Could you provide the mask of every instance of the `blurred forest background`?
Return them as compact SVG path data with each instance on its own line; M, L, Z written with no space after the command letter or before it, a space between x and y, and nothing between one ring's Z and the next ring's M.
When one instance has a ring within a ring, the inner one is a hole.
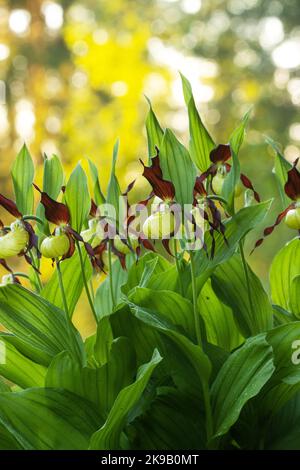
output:
M144 123L147 107L144 94L150 98L161 123L173 129L186 144L188 124L178 71L183 72L192 83L197 104L203 119L217 142L225 142L238 121L249 107L254 106L246 143L241 153L243 171L253 178L263 198L275 196L279 199L273 174L273 155L263 136L268 135L280 143L287 159L292 161L299 155L300 137L300 0L145 0L52 1L44 0L0 1L0 191L10 193L8 173L12 160L24 141L28 144L35 162L41 166L43 153L60 155L69 172L78 159L91 158L98 166L104 185L108 178L113 143L118 136L121 140L121 153L117 169L124 188L141 169L137 162L138 158L147 155ZM284 227L279 227L265 244L250 259L251 266L266 280L268 267L275 251L295 234ZM274 218L281 205L275 201L269 221ZM142 191L143 181L140 177L137 190ZM249 243L260 235L259 227Z

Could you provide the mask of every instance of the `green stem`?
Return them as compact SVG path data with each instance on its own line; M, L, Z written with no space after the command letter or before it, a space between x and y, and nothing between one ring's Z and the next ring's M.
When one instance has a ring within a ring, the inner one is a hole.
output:
M26 273L20 272L15 272L12 274L16 277L20 277L25 278L29 280L30 280L30 278Z
M93 280L91 278L90 283L90 289L91 297L93 301L93 305L94 304L95 298L94 288L93 284Z
M174 252L176 267L178 275L179 285L180 294L182 295L184 294L183 281L182 283L181 269L178 257L177 242L178 241L174 238L173 240Z
M194 252L190 250L190 264L191 274L192 286L193 304L194 320L196 336L198 345L202 348L202 338L201 333L200 318L198 310L197 301L197 293L196 280L195 267Z
M65 312L67 316L67 318L70 318L68 305L63 284L62 274L61 272L60 265L58 259L56 259L56 265L58 276L58 280L61 293L64 307Z
M242 262L246 280L248 297L250 309L251 309L251 313L253 314L254 310L254 306L251 293L251 287L250 283L249 272L245 257L243 245L242 241L240 239L239 244L239 246Z
M96 322L97 324L98 322L98 320L93 301L90 293L86 276L83 258L80 245L78 241L76 241L76 244L78 251L80 262L82 274L83 281L86 293L92 312L93 315Z
M40 293L42 291L43 287L39 274L37 271L38 268L35 262L35 258L33 252L32 254L32 249L31 251L30 249L29 254L32 264L34 273L36 278L37 284L36 283L37 288L37 292Z
M113 282L112 275L112 251L111 240L109 240L108 253L109 272L109 281L111 297L113 309L115 308L115 299Z

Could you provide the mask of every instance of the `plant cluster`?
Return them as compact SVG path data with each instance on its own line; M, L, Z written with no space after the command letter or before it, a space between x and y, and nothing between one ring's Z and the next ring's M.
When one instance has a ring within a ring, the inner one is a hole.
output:
M182 76L183 91L189 118L190 143L188 151L169 129L163 130L151 106L147 117L148 161L141 160L143 175L151 185L150 193L135 205L129 201L134 181L122 192L116 174L118 143L114 147L111 175L106 195L102 191L96 165L90 161L89 165L93 186L90 195L86 173L79 163L66 182L59 157L44 158L43 188L34 183L34 165L25 145L19 153L12 169L15 202L0 194L0 204L15 219L10 225L0 224L0 262L7 271L0 287L0 321L4 328L0 335L0 449L299 449L300 397L300 308L299 297L300 263L300 176L296 162L292 165L285 160L275 144L275 171L285 209L256 243L256 249L282 220L295 231L296 237L276 254L270 272L271 296L267 294L261 282L245 259L244 244L247 234L263 220L271 205L271 201L262 202L250 179L240 171L239 153L249 116L249 112L231 135L228 144L216 144L204 126L197 111L189 82ZM96 333L84 340L73 325L72 318L82 291L86 293L96 324ZM30 265L28 273L12 271L10 260L21 255ZM46 283L41 268L41 257L53 259L53 275ZM94 294L91 279L102 271L107 275ZM34 191L40 200L35 209Z

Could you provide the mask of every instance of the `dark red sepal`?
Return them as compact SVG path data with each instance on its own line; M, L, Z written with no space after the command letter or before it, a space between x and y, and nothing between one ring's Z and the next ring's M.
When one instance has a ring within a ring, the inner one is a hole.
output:
M40 270L34 265L30 256L29 256L25 253L18 255L20 256L24 256L24 257L26 261L34 270L35 271L39 274L41 274Z
M22 216L22 215L18 209L15 202L7 198L1 194L0 195L0 205L6 209L10 214L17 218L21 218Z
M13 272L11 268L9 267L4 259L0 259L0 265L2 265L7 271L11 273Z
M299 160L299 158L298 158L294 161L292 169L288 171L288 179L284 187L285 192L288 197L292 200L295 201L300 198L300 173L297 169L297 165Z
M68 224L70 221L70 215L68 207L64 204L56 201L53 199L46 193L40 190L37 185L33 183L34 187L40 192L41 196L41 202L45 209L45 215L48 221L57 225L64 224Z
M230 145L228 144L219 144L217 147L210 152L210 159L212 163L224 163L231 158L231 152Z
M265 228L263 234L264 236L255 243L254 247L251 252L250 255L254 252L254 250L262 244L266 236L267 237L268 236L274 231L275 227L279 225L285 217L287 215L288 211L294 208L294 203L292 203L283 211L277 216L275 223L271 226Z
M240 175L240 179L245 188L250 189L253 193L254 197L257 202L260 202L260 197L256 190L254 188L252 183L248 177L246 175L242 174Z
M90 216L95 218L97 216L97 212L98 208L94 200L92 198L91 201L91 207L89 215L90 215Z
M163 176L159 160L159 155L157 152L157 155L151 159L152 163L150 167L145 166L142 160L140 160L144 168L143 175L148 181L152 187L154 194L163 200L173 201L175 197L175 188L172 182L163 179Z

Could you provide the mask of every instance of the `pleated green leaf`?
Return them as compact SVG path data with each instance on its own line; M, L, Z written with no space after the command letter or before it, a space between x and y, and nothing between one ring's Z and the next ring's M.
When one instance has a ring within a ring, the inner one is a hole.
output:
M87 177L83 169L79 163L71 174L66 186L65 193L65 202L69 209L71 217L71 225L73 229L80 233L80 232L87 220L90 211L91 205L91 199L88 188Z
M110 289L110 276L112 276L112 280L115 299L116 304L120 303L121 297L121 290L122 286L126 283L128 276L128 271L123 269L118 259L112 264L112 271L99 286L96 292L95 299L95 307L96 313L99 319L100 319L107 315L110 315L113 309L113 306Z
M237 348L243 341L243 337L237 327L231 308L224 304L217 296L211 286L211 282L209 279L201 290L201 293L198 298L198 308L205 324L208 342L214 344L227 351L230 351Z
M105 198L102 192L98 173L98 170L95 164L90 160L88 160L89 164L89 167L92 179L93 187L93 193L95 201L97 205L98 206L105 203Z
M9 285L0 288L0 323L24 342L29 345L28 353L30 348L34 348L36 361L38 351L40 363L47 365L55 355L64 350L68 350L75 357L80 361L84 360L83 344L80 336L74 327L70 328L65 313L41 297L16 284L14 285Z
M197 110L194 99L190 82L181 73L182 84L185 102L188 109L189 123L189 130L190 136L189 149L192 160L198 169L203 172L211 165L210 156L210 152L215 146L212 138L203 123Z
M146 127L148 146L148 150L149 162L151 161L151 157L156 154L156 146L160 149L163 136L164 132L160 125L156 116L153 110L150 100L146 98L148 102L149 106L149 111L146 120Z
M297 292L295 288L299 282L296 279L293 286L294 281L300 274L300 244L298 238L295 239L286 244L276 255L272 263L270 271L270 275L271 293L273 301L276 304L291 312L299 318L298 304L299 292Z
M196 174L196 170L194 165L187 150L177 139L170 129L166 129L161 145L160 154L160 162L164 179L171 181L175 187L175 198L177 202L183 206L186 204L192 204L193 200L193 192Z
M291 202L287 195L285 194L284 187L288 177L287 173L292 167L291 163L286 160L278 145L274 140L269 137L266 137L266 142L271 146L275 153L275 161L274 166L275 174L278 185L278 187L282 202L282 209L285 209Z
M249 298L248 291L247 280L240 254L236 254L216 269L212 277L212 285L215 292L222 301L231 308L236 322L241 332L245 337L252 336L270 329L273 324L273 314L272 307L267 294L262 286L261 282L248 265L247 266L251 304Z
M34 178L34 167L32 159L30 154L25 144L24 144L22 148L18 154L15 161L14 161L11 174L13 183L17 206L19 211L24 215L33 213L34 200L33 189L32 183Z
M244 345L229 356L219 372L212 386L211 393L215 436L221 436L227 433L231 427L237 420L244 405L252 398L256 396L271 376L274 370L272 350L271 346L266 342L265 337L263 335L247 340Z
M25 391L12 393L0 393L0 423L11 435L15 439L22 449L29 450L82 450L87 449L90 437L98 427L101 420L96 408L89 402L65 390L61 390L38 388L33 388Z
M137 404L141 397L154 370L161 360L162 359L157 350L155 350L150 361L139 368L136 381L132 384L122 390L117 397L105 423L98 431L93 434L90 445L90 448L94 450L111 450L120 449L120 439L121 433L126 423L128 415L135 405Z
M70 315L72 315L74 311L81 294L84 287L78 252L76 251L72 257L63 261L60 266L62 274L64 287L69 311ZM41 294L43 297L56 306L63 310L64 306L58 280L57 270L54 270L50 279L44 287ZM85 251L82 251L86 277L88 281L91 277L93 271L91 262Z
M266 435L265 450L300 450L300 393L297 393L294 398L284 405L270 421Z
M0 360L0 374L8 380L21 387L22 388L39 387L43 387L45 382L46 368L41 365L36 363L24 355L11 344L5 341L8 335L4 334L0 334L0 346L4 353L2 360Z

